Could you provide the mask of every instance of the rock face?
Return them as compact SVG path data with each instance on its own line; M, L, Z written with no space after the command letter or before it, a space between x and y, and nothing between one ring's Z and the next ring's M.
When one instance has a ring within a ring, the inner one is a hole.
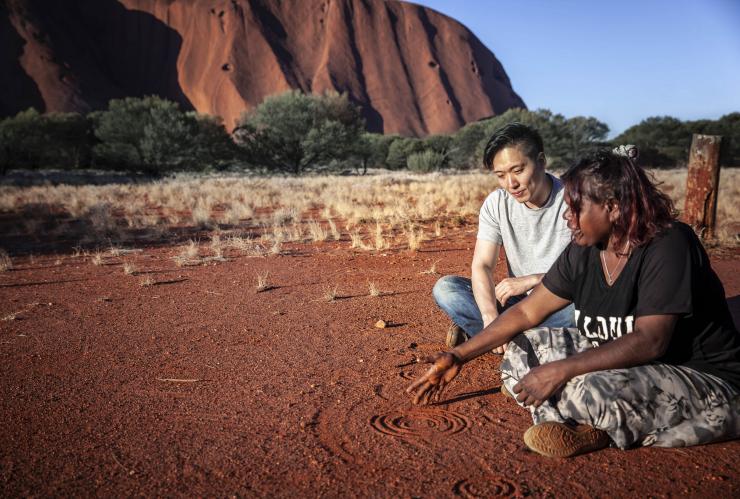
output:
M31 106L44 111L86 111L104 108L110 98L156 94L178 102L185 108L222 116L227 127L231 128L241 113L258 105L266 96L292 89L316 93L332 90L346 92L362 109L371 131L420 136L454 131L465 123L525 105L513 89L503 68L493 55L465 26L435 11L409 3L385 0L77 0L70 2L35 0L6 0L0 8L0 82L4 90L0 96L0 112L4 117Z

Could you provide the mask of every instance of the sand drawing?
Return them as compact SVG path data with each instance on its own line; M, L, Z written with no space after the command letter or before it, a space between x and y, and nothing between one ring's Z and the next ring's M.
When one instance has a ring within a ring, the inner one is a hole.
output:
M453 493L458 496L465 498L509 497L517 494L517 489L515 485L503 478L495 476L488 476L479 480L471 481L464 479L457 482L453 488Z
M452 435L466 430L471 424L468 418L460 414L450 411L436 409L434 410L415 410L410 412L396 411L371 417L369 422L373 430L386 435L403 438L422 438L435 436L441 434Z

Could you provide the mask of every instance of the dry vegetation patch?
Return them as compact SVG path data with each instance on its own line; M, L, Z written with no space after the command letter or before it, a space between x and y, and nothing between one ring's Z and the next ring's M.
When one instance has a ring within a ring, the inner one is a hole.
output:
M445 237L445 233L468 224L473 225L485 196L498 187L496 177L486 172L414 174L404 172L353 177L323 176L297 178L271 177L181 175L150 183L95 186L48 185L29 187L0 186L0 233L4 234L2 244L7 248L25 248L27 253L41 245L60 245L75 249L75 253L93 251L92 264L105 264L108 257L121 257L133 251L120 248L129 244L185 242L173 259L178 266L223 262L229 255L259 257L289 253L293 244L336 242L360 251L419 250L428 239ZM740 168L722 170L718 210L718 239L724 244L737 245L740 228L740 215L737 200L740 196ZM679 208L684 205L686 169L676 170L655 170L654 174ZM0 269L8 267L9 257L0 255ZM200 244L199 238L210 238L210 245ZM108 246L110 250L104 254L99 248Z

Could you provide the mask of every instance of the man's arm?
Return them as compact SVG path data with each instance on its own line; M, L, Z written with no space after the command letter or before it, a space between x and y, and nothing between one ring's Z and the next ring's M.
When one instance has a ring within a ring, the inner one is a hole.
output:
M482 315L484 328L489 324L498 316L498 312L496 304L495 285L493 278L493 274L500 250L501 245L493 242L478 239L475 247L471 269L471 279L473 292L476 303Z

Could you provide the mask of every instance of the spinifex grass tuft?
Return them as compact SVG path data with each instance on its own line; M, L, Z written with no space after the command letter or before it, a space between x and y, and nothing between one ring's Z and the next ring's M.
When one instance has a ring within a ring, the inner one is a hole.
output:
M334 286L333 288L331 287L326 287L324 291L324 295L323 295L326 301L331 302L335 301L338 296L338 286Z
M256 291L257 293L269 290L274 287L269 283L269 271L265 271L256 275Z
M381 292L374 282L370 281L368 281L369 293L370 296L377 297L381 295Z

